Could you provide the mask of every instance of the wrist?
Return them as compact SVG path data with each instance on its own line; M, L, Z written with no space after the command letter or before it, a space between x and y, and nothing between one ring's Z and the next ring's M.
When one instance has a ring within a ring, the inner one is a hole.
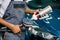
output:
M13 29L15 26L16 25L10 24L11 25L7 28Z
M31 14L32 13L36 12L36 10L31 10Z

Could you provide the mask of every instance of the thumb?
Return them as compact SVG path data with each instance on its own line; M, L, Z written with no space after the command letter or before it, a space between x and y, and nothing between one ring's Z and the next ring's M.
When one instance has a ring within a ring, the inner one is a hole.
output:
M23 24L18 25L21 27L22 25Z
M37 15L39 11L40 10L36 10L34 13L34 15Z
M15 25L18 26L22 26L22 24L17 24L19 25Z

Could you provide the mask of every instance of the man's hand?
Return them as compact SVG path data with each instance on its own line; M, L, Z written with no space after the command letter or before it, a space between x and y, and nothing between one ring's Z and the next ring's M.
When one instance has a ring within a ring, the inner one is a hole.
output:
M11 27L12 32L16 34L16 33L21 32L20 26L21 28L22 25L23 24L19 25L14 25L12 29Z
M1 24L7 27L12 30L13 33L16 33L21 32L20 26L21 28L22 24L20 25L15 25L8 22L1 18L0 19L0 24Z
M41 8L40 10L36 10L33 15L32 18L32 19L36 20L45 16L46 16L46 13L45 13L41 15L40 16L38 12L43 10Z

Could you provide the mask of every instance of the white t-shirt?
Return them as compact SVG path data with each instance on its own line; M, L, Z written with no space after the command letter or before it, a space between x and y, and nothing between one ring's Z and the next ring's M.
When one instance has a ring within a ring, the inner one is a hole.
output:
M12 0L3 0L2 4L0 8L0 17L4 17L3 16L7 8L11 1Z

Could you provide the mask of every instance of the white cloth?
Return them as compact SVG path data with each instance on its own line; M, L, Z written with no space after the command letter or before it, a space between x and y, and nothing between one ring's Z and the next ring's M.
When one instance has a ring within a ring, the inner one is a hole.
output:
M4 17L3 16L7 8L11 1L12 0L3 0L2 4L0 8L0 17Z

